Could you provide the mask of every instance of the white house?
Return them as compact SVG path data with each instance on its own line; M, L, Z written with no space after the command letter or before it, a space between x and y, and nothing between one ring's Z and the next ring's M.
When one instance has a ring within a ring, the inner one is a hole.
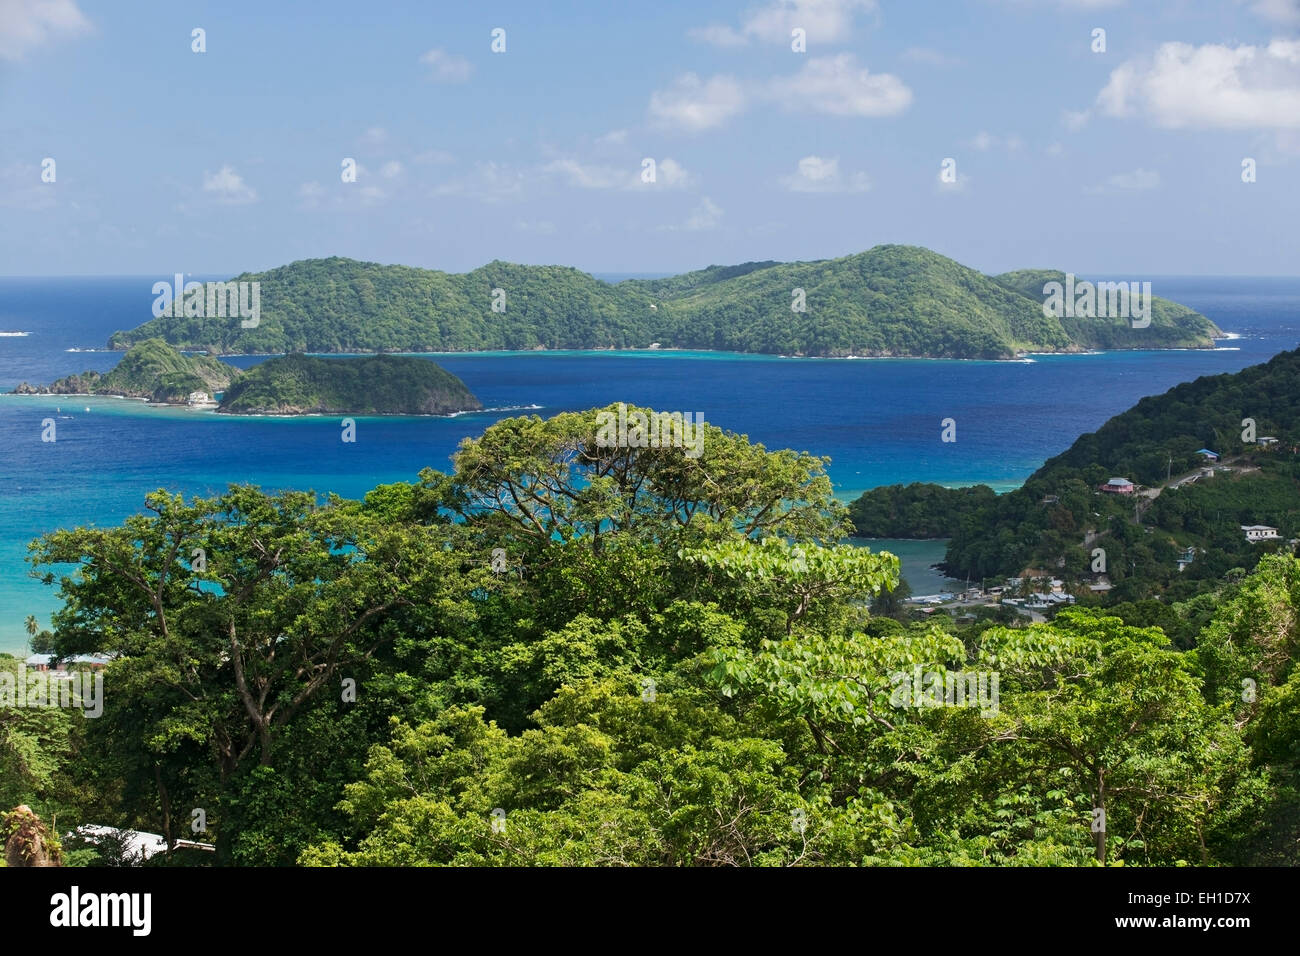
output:
M74 831L88 842L98 844L106 838L121 839L125 855L138 865L156 854L166 852L167 846L165 838L161 835L98 825L85 824L79 827ZM176 847L202 850L211 852L215 850L215 845L177 839Z
M1247 540L1252 543L1264 540L1279 540L1280 536L1277 528L1263 525L1253 525L1249 526L1240 526L1245 533Z

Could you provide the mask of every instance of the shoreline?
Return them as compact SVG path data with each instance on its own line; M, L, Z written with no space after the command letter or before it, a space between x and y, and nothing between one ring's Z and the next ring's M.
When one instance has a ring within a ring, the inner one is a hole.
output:
M147 398L132 396L91 393L18 393L11 391L0 391L0 398L44 399L69 398L89 398L116 401L139 402L149 409L203 412L229 419L252 418L302 419L307 418L331 418L341 416L375 419L420 418L447 419L487 412L519 410L537 410L545 407L538 405L463 410L442 414L408 413L370 413L341 411L335 412L278 413L268 412L222 412L216 404L194 405L150 402Z
M1210 352L1218 350L1216 345L1203 346L1178 346L1099 350L1081 347L1051 351L1025 351L1005 358L882 354L812 355L735 351L678 347L629 347L547 348L434 351L412 351L406 350L327 352L308 351L300 353L312 357L350 357L383 355L406 356L473 357L545 355L638 355L671 354L680 357L705 357L718 356L781 360L860 361L904 360L909 361L980 362L1014 364L1032 363L1040 356L1092 356L1122 353L1187 351ZM181 345L173 345L178 351L188 354L202 354L221 360L236 358L275 358L298 353L284 352L221 352ZM77 349L80 353L124 353L129 349L119 348ZM1215 342L1241 338L1240 333L1225 333L1210 338Z

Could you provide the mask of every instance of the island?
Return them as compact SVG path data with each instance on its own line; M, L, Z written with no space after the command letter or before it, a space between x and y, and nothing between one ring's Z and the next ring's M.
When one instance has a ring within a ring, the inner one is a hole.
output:
M605 282L575 268L494 262L463 274L337 258L305 260L231 280L259 284L261 308L256 327L246 327L237 317L205 315L202 295L187 299L182 315L158 317L109 338L109 348L123 349L155 335L180 348L227 354L449 352L495 350L676 348L824 357L916 357L1005 360L1036 352L1074 352L1104 349L1211 348L1222 333L1207 317L1158 296L1144 295L1141 321L1105 306L1124 302L1113 287L1108 297L1098 288L1092 307L1050 309L1051 283L1082 287L1086 280L1056 272L1028 270L989 276L925 248L883 244L855 255L810 262L756 262L708 268L667 278Z
M480 401L459 378L426 358L385 355L338 358L324 358L295 354L270 359L244 372L209 355L187 355L157 337L132 345L115 368L106 373L91 371L65 377L43 387L22 383L13 392L22 395L68 394L144 399L155 404L210 408L226 414L304 415L309 414L398 415L447 415L483 409Z
M267 360L244 373L223 396L218 411L229 414L301 415L306 414L404 415L444 415L481 410L483 406L461 379L426 358L385 355L342 358L326 358L292 354Z
M223 391L242 374L240 370L209 355L185 355L159 337L146 339L132 346L113 369L106 373L88 371L62 378L47 386L34 386L24 382L15 388L15 394L47 394L92 395L142 399L159 404L190 405L214 405L213 396Z

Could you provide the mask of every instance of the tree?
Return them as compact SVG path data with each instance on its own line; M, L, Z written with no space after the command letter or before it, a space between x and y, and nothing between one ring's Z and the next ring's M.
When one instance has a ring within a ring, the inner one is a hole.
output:
M598 442L598 409L541 419L535 416L507 419L489 427L479 439L465 439L455 458L457 486L466 499L465 518L487 524L498 538L514 537L539 547L554 541L583 540L598 551L610 533L655 542L680 539L684 530L694 530L697 537L718 528L756 537L777 533L799 540L836 540L847 528L846 510L836 502L824 468L828 459L787 451L770 452L745 438L704 423L698 426L699 454L691 458L682 447L602 447ZM656 415L654 410L628 407L626 414ZM602 411L616 413L613 404Z
M111 743L134 780L155 786L167 833L172 830L168 781L209 788L206 798L188 791L185 806L215 805L248 760L268 768L276 762L276 741L320 695L337 689L347 669L358 669L401 630L401 617L437 616L443 598L460 585L459 559L445 548L436 528L391 525L337 500L319 508L314 495L289 491L272 497L251 486L234 486L220 498L185 500L160 491L146 497L147 510L114 529L77 529L54 532L31 544L34 565L76 564L76 572L59 579L64 606L54 617L59 653L106 651L120 655L107 672L116 693L109 695L104 720L118 732ZM213 774L206 780L185 771L199 754L211 754Z

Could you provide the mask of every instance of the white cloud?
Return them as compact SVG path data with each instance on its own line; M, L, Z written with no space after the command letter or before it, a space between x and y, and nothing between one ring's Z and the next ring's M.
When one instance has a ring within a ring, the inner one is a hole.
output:
M1253 0L1250 7L1253 13L1265 19L1279 23L1288 24L1300 22L1300 0Z
M562 176L570 186L588 189L609 189L623 187L636 174L618 167L582 163L573 159L557 159L542 167L543 172Z
M1022 148L1024 144L1023 140L1014 133L1003 138L982 130L966 143L971 147L982 152L1001 147L1010 152L1015 152Z
M679 163L670 157L666 157L657 162L657 176L655 185L666 188L681 188L693 184L695 178ZM638 174L636 185L643 185Z
M1160 174L1156 171L1139 168L1132 171L1115 174L1107 178L1101 186L1092 187L1089 192L1140 191L1157 188L1161 182Z
M957 57L951 56L940 51L924 47L909 47L900 56L907 61L941 68L947 68L961 65L963 61Z
M835 56L811 58L799 72L772 80L768 88L770 95L788 109L799 111L808 110L832 115L876 117L897 115L907 109L912 99L911 90L892 74L872 74L864 67L860 67L852 54L844 53Z
M396 160L390 160L383 164L380 170L380 175L388 179L392 179L400 176L403 171L403 166L401 162Z
M1065 110L1062 115L1062 121L1068 130L1073 132L1077 132L1085 127L1091 118L1091 111L1087 110L1077 111Z
M1126 0L1004 0L1010 5L1026 8L1031 7L1040 7L1050 4L1062 8L1080 10L1097 10L1120 6L1124 4Z
M377 126L367 129L359 139L359 142L364 145L373 147L382 145L388 140L388 134L385 128Z
M865 173L859 171L847 176L843 175L840 170L838 157L826 159L814 155L810 155L799 160L796 173L782 180L788 189L798 192L832 193L847 192L862 192L870 189L870 181Z
M28 51L47 44L58 38L84 33L91 29L91 23L79 9L75 0L0 0L0 60L21 60Z
M648 109L652 120L659 127L699 131L718 126L744 109L745 96L740 83L730 76L718 75L703 83L695 73L687 73L678 78L670 89L652 92Z
M430 74L433 79L439 82L460 83L467 81L472 73L472 66L468 60L463 57L436 48L430 50L420 57L420 61L430 67Z
M1045 147L1044 152L1048 155L1054 157L1058 157L1064 154L1064 146L1059 142L1054 142Z
M693 183L693 178L680 163L668 156L655 162L656 179L653 183L642 182L643 167L640 162L629 165L617 165L585 163L572 158L555 159L540 168L542 173L561 176L570 186L588 189L682 188Z
M722 47L733 47L747 44L751 39L772 43L790 43L792 30L797 27L805 30L809 44L839 42L849 38L856 15L876 10L876 0L771 0L746 13L738 28L715 24L690 30L688 34L691 38Z
M724 211L707 197L703 197L701 201L692 212L688 218L684 228L690 231L697 231L710 230L718 227Z
M467 176L440 185L433 190L434 196L451 196L477 199L486 202L497 202L523 195L526 177L523 171L491 161L475 163L473 171Z
M1130 60L1113 71L1097 98L1098 109L1109 116L1145 116L1158 126L1169 128L1300 128L1300 41L1274 39L1267 47L1208 44L1198 47L1178 42L1164 43L1151 58Z
M613 130L597 138L595 142L599 145L622 145L626 142L628 135L627 129Z
M257 198L256 191L247 185L233 167L226 163L215 173L209 173L205 171L203 181L203 192L213 194L218 201L228 204L245 204L255 202Z
M314 208L319 204L325 193L324 189L319 182L311 181L302 184L298 190L298 196L303 206L307 208Z

